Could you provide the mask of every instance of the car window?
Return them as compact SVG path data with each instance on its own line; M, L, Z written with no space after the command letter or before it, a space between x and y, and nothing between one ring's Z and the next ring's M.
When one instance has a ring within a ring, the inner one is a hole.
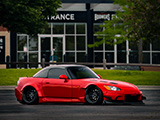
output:
M50 69L48 74L48 78L55 78L59 79L59 76L62 75L66 75L67 77L66 70L65 69L55 68L51 69Z
M48 74L48 68L47 70L43 70L34 75L33 77L40 78L47 78Z
M98 78L100 77L96 74L90 69L86 67L70 67L69 66L68 71L72 79L76 79L89 78Z

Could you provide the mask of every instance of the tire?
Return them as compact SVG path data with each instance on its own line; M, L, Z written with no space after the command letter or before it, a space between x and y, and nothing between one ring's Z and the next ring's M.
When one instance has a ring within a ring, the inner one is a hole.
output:
M86 89L85 99L85 102L88 104L97 105L98 104L102 104L103 100L103 94L101 90L96 86L92 86Z
M31 87L28 87L24 89L23 92L22 97L22 101L27 104L34 104L38 103L38 94L35 88Z

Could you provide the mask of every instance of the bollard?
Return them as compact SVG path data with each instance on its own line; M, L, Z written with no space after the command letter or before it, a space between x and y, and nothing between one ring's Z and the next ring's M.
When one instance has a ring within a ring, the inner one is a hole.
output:
M6 61L7 65L6 63L6 68L10 68L10 63L9 65L10 60L10 56L6 56Z
M42 68L46 67L45 66L45 58L42 58Z
M103 59L103 68L105 71L106 67L106 59Z

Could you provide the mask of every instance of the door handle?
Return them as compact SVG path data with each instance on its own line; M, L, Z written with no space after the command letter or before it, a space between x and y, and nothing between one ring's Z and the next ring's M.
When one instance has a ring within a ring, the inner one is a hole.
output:
M48 82L46 82L46 84L51 84Z

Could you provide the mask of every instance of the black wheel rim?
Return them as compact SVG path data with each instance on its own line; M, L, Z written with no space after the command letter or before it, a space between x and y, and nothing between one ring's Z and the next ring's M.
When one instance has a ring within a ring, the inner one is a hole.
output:
M98 89L97 88L94 88L90 89L87 91L86 98L89 103L94 104L98 102L96 101L98 101L100 97L99 94L100 94Z
M24 92L24 98L25 102L30 103L31 103L35 100L37 93L35 89L31 88L30 88L25 91Z

